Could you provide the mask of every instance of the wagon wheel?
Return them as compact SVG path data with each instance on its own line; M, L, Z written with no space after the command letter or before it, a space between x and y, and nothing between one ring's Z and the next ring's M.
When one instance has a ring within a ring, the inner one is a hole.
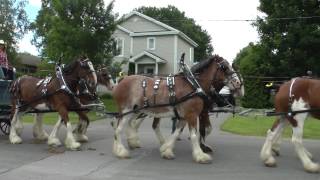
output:
M10 122L8 121L0 121L0 126L1 130L5 135L9 135L10 131Z

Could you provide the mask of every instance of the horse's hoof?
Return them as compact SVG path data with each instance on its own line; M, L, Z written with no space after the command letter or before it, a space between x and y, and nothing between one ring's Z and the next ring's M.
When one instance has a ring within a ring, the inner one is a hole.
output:
M130 158L129 152L123 145L119 145L116 143L114 143L113 150L114 155L121 159L126 159Z
M205 144L202 144L201 142L200 147L201 148L203 152L208 153L213 153L213 149L209 146Z
M128 139L127 142L128 140L128 145L130 149L132 149L141 148L141 147L139 139Z
M34 138L41 141L48 140L48 134L45 132L41 133L40 135L34 134Z
M13 144L21 144L22 143L22 139L18 136L9 136L10 143Z
M61 143L59 139L57 138L48 138L48 140L47 144L50 146L52 146L57 147L61 145Z
M268 159L264 161L265 166L268 167L276 167L277 166L275 158L271 157L268 158Z
M195 162L203 164L208 164L212 162L212 159L210 155L205 153L197 153L199 154L195 154L193 155L194 159Z
M306 165L305 164L304 168L307 172L312 173L319 173L320 172L320 168L319 164L315 163L310 163Z
M83 143L88 142L88 137L86 135L82 134L76 134L78 133L74 134L73 134L75 138L76 141L79 142Z
M161 157L168 160L171 160L175 158L175 156L172 150L170 149L166 149L165 151L161 152Z
M69 143L70 142L66 143L65 144L67 149L72 150L78 150L80 148L81 144L79 142L75 142Z

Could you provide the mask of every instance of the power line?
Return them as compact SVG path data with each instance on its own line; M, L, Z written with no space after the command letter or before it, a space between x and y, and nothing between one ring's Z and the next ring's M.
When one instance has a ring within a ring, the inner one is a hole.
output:
M211 22L254 22L258 20L256 19L201 19L199 20L191 19L198 22L208 21ZM269 18L260 18L265 21L266 20L280 20L278 21L285 20L292 20L309 19L320 19L320 16L300 16L296 17L287 17ZM192 20L190 19L164 19L159 21L164 22L179 22ZM139 19L134 21L135 22L142 22L147 21L149 20L144 20Z

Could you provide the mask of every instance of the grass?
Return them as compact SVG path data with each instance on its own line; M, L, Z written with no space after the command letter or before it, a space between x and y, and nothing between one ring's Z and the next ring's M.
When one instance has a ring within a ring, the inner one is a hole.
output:
M224 122L221 127L222 130L236 134L244 135L249 136L265 136L268 129L270 129L272 125L275 120L275 117L255 116L234 116L236 117L231 117ZM304 138L315 139L320 139L320 120L317 120L313 118L309 118L305 121L304 130ZM289 124L285 129L284 133L284 137L291 137L292 132L291 127Z
M54 125L56 122L58 118L58 113L45 113L43 117L43 120L44 124L50 125ZM105 96L101 98L101 99L105 106L107 111L115 112L116 110L115 104L111 97L109 96ZM24 123L33 123L34 121L34 115L32 114L27 114L22 117ZM90 112L87 114L91 122L92 121L93 121L101 119L101 116L97 115L97 113L95 112ZM69 116L71 123L77 123L78 121L78 116L76 113L72 112L68 114L70 115Z

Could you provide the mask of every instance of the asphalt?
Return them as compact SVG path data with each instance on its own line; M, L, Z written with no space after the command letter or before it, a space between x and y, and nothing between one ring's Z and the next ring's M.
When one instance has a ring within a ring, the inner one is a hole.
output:
M288 179L307 180L311 179L320 180L320 175L307 173L303 169L301 164L294 152L293 146L289 140L284 140L281 151L281 156L277 158L278 167L274 168L268 168L263 165L259 158L259 152L265 138L257 137L250 137L235 135L220 131L218 127L229 114L211 115L211 117L214 127L213 133L208 137L207 143L214 147L213 160L211 164L198 164L193 162L191 154L191 147L188 137L187 128L182 136L182 140L176 143L175 153L176 157L174 160L168 160L162 159L159 153L159 145L151 128L151 122L150 118L143 123L139 133L141 141L142 148L131 151L131 159L118 159L112 154L113 134L113 130L110 125L110 119L106 119L94 122L90 126L88 130L89 143L83 144L80 151L66 151L63 146L55 149L50 148L44 143L33 140L31 130L31 125L26 125L22 137L24 141L23 144L15 145L10 144L6 135L0 135L0 179L7 180L26 180L24 179L36 180L78 179L83 180L103 179L132 180L156 179L190 180L199 179L203 180L208 179L227 180L231 179L244 180L264 180L277 179L281 180ZM305 140L304 143L308 149L314 156L315 161L320 161L319 145L319 141L313 140ZM164 134L169 135L172 123L168 120L164 120L160 126ZM62 142L65 133L65 129L61 129L60 138ZM52 127L46 127L48 131Z

